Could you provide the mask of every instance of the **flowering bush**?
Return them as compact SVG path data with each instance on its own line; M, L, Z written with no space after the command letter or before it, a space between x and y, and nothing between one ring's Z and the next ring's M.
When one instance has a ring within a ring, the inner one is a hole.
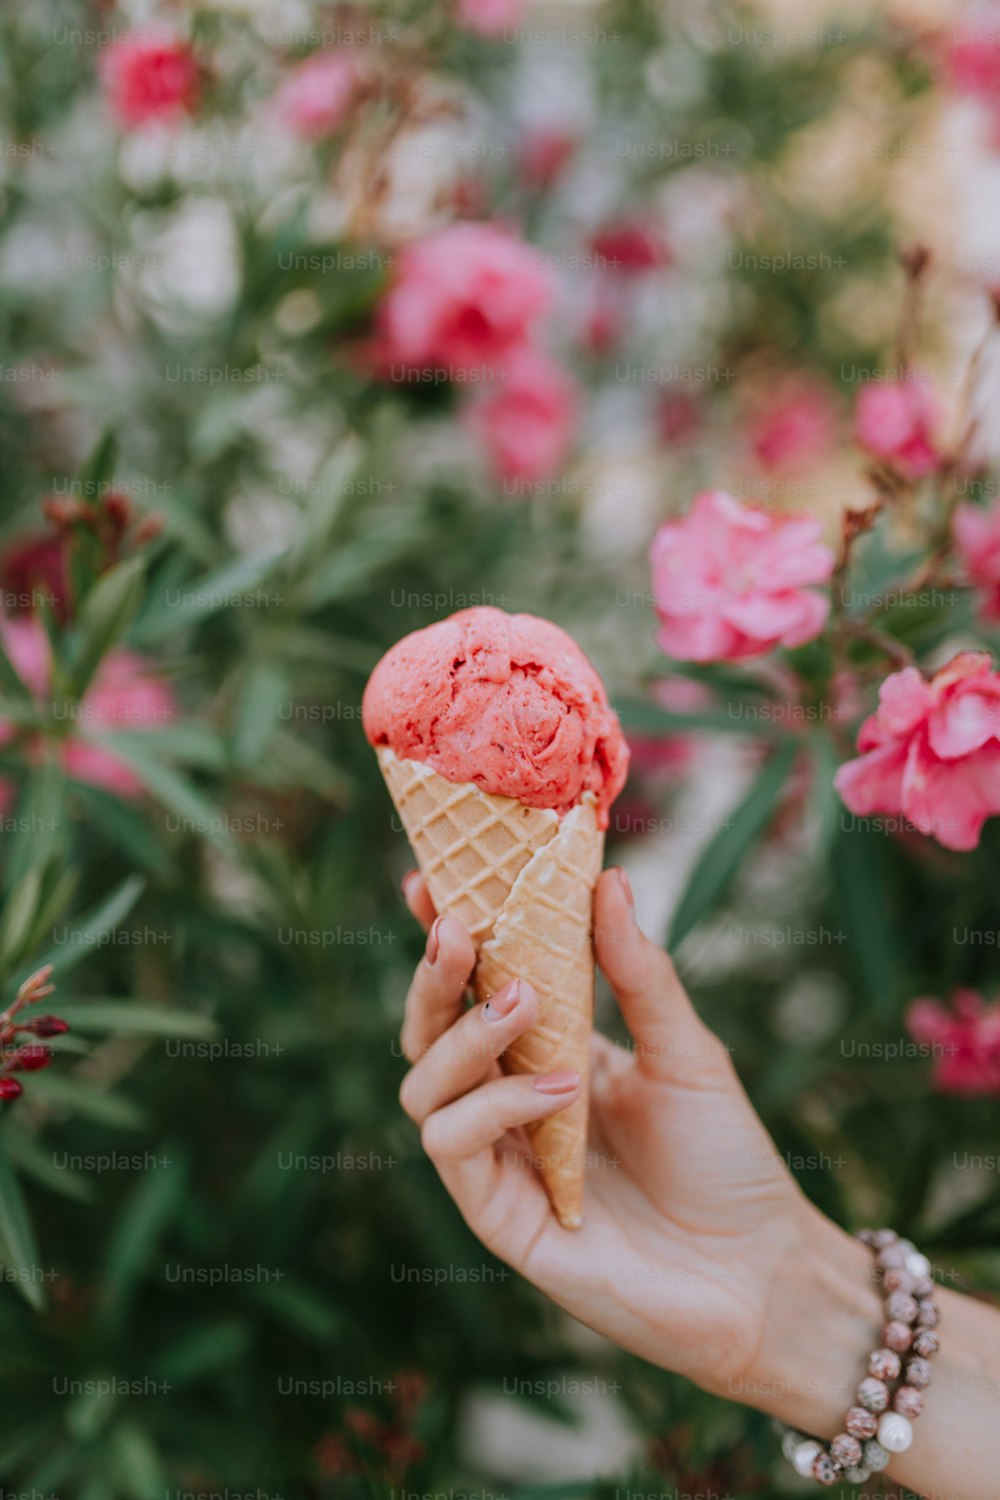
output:
M421 940L398 898L407 852L359 727L361 692L374 661L403 633L473 603L541 612L568 628L601 666L637 754L609 832L609 857L631 866L644 922L670 943L707 1021L722 1035L773 1138L807 1193L842 1222L889 1221L994 1293L1000 1197L988 1169L997 1095L997 457L987 416L996 291L922 220L894 169L907 150L938 152L937 124L963 88L988 112L993 55L870 10L828 44L780 37L764 13L603 6L550 21L505 0L410 8L199 6L87 7L78 0L43 0L0 15L0 291L6 316L0 404L4 512L0 548L0 1012L0 1241L5 1477L17 1492L160 1500L169 1490L326 1496L387 1492L577 1493L768 1494L773 1446L766 1422L579 1337L469 1238L397 1109L400 1008ZM58 1015L33 1017L51 983Z

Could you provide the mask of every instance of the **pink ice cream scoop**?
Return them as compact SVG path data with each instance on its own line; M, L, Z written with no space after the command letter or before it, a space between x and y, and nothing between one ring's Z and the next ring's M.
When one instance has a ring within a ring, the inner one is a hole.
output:
M486 793L514 798L527 806L551 808L564 815L589 790L596 795L601 826L607 827L609 807L625 783L630 752L597 673L575 642L555 624L527 614L510 615L495 607L468 608L399 640L379 662L367 683L362 708L364 731L372 747L387 746L400 758L424 762L447 781L474 783Z

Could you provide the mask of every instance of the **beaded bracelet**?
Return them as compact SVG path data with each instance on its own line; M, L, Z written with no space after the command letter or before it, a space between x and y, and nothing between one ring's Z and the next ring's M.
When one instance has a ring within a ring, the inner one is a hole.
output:
M887 1467L893 1454L907 1451L913 1440L912 1421L922 1412L924 1391L932 1379L930 1360L939 1348L938 1326L939 1314L934 1298L935 1285L928 1259L891 1229L863 1230L857 1237L874 1252L877 1277L883 1294L886 1319L879 1347L868 1358L868 1374L858 1385L855 1405L847 1412L843 1431L828 1445L777 1422L783 1453L801 1477L814 1479L822 1486L832 1486L842 1479L859 1484Z

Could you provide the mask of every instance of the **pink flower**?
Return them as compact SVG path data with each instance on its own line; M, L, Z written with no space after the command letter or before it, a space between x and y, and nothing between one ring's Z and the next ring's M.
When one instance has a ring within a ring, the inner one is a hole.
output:
M127 130L154 120L173 119L194 107L198 89L198 70L193 53L185 42L164 33L152 32L125 37L114 42L101 53L99 69L107 101L119 124Z
M903 817L922 833L955 851L976 848L984 821L1000 811L1000 680L987 653L963 652L927 682L912 666L889 676L881 686L879 710L863 724L857 741L861 756L841 766L834 784L848 808L860 817L876 813Z
M522 0L457 0L456 17L459 25L470 31L483 36L497 36L509 28L516 26L521 18L523 9Z
M1000 28L978 33L972 33L952 39L946 59L946 68L950 84L957 93L994 99L1000 90Z
M990 621L1000 620L1000 502L987 509L965 502L957 508L953 522L953 532L957 550L972 583L988 591L983 610L983 617Z
M415 368L443 368L466 372L479 368L501 369L515 351L526 343L530 332L552 301L553 285L546 265L533 249L509 231L488 223L459 222L406 247L400 255L395 280L382 304L379 320L381 358Z
M662 525L651 546L654 596L661 625L656 641L667 654L682 660L705 661L736 660L764 653L779 645L793 648L817 636L824 627L830 601L806 586L826 582L834 568L834 553L820 541L820 522L808 515L783 515L743 504L723 491L700 493L687 516Z
M279 114L290 130L305 140L316 141L333 135L343 122L354 100L358 82L357 66L354 57L345 50L331 50L314 54L292 70L279 88L275 101Z
M128 650L113 650L102 663L82 702L74 708L78 722L99 731L151 731L169 722L175 715L174 697L166 684L151 674L147 662ZM112 753L75 733L61 741L61 761L68 775L126 798L139 797L143 786L132 770ZM36 699L47 700L50 692L51 654L47 635L37 618L0 618L0 639L16 671ZM15 724L0 719L0 744L8 744L18 731Z
M6 597L5 602L11 611L19 613L37 607L42 597L58 619L64 622L68 616L68 603L66 581L66 561L63 539L57 536L44 535L25 537L12 541L0 556L0 584Z
M666 394L658 404L656 414L659 436L668 447L679 447L690 441L698 433L702 420L701 411L695 398L688 393Z
M821 388L804 384L786 392L753 417L751 424L750 440L757 459L764 468L770 470L806 465L820 457L830 448L835 432L836 414L828 394Z
M930 434L938 416L930 385L923 378L912 378L896 382L872 382L862 386L858 394L855 421L856 438L861 447L889 463L908 479L915 479L935 469L941 460Z
M520 141L517 150L517 163L520 176L525 185L532 191L543 191L552 187L573 155L577 145L577 136L550 126L526 132Z
M536 483L549 478L563 467L571 444L577 409L576 389L567 375L546 355L527 346L513 355L495 392L472 404L467 413L469 424L485 448L497 475L506 480Z
M1000 1093L1000 1002L987 1007L981 995L970 989L957 989L952 993L950 1011L937 1001L927 998L915 1001L909 1009L906 1022L910 1035L917 1041L931 1047L935 1058L933 1072L935 1087L944 1092L968 1095Z
M623 275L632 275L671 264L672 255L658 227L648 219L633 217L622 219L606 225L591 237L591 249L610 271Z

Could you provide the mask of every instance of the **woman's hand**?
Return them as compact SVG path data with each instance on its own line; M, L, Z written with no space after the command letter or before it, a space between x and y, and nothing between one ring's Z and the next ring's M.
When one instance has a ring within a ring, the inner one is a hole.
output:
M404 883L408 905L432 932L408 996L401 1044L412 1065L400 1091L403 1108L421 1128L423 1144L470 1227L486 1246L582 1321L650 1361L683 1373L707 1389L772 1410L755 1386L767 1380L769 1326L786 1329L795 1302L787 1269L825 1239L829 1254L851 1258L860 1249L806 1203L742 1090L724 1046L698 1019L667 955L640 934L624 872L610 870L598 881L594 910L596 958L614 990L634 1045L627 1051L595 1035L592 1056L590 1134L583 1228L570 1232L559 1227L531 1162L524 1126L564 1108L578 1096L578 1075L504 1076L496 1061L512 1041L535 1024L537 1001L529 985L517 980L485 1005L466 1009L465 990L476 959L472 942L456 919L435 917L423 882L415 873Z
M629 1051L594 1037L589 1159L582 1229L561 1229L532 1166L524 1126L571 1104L581 1086L576 1076L505 1077L496 1061L511 1041L535 1023L537 999L519 980L488 1002L466 1010L465 989L476 959L471 939L454 918L437 919L419 875L409 876L404 889L412 911L432 931L407 999L402 1048L412 1065L400 1093L444 1182L469 1224L486 1246L583 1322L651 1362L682 1373L706 1389L764 1410L806 1433L829 1439L839 1431L884 1319L869 1252L815 1210L800 1193L739 1084L723 1045L700 1023L667 957L638 932L625 875L612 869L601 877L595 895L595 946L599 964L612 986L634 1043ZM953 1494L957 1500L996 1500L995 1442L1000 1384L1000 1313L944 1287L939 1293L944 1344L915 1445L890 1465L892 1477L926 1495Z

